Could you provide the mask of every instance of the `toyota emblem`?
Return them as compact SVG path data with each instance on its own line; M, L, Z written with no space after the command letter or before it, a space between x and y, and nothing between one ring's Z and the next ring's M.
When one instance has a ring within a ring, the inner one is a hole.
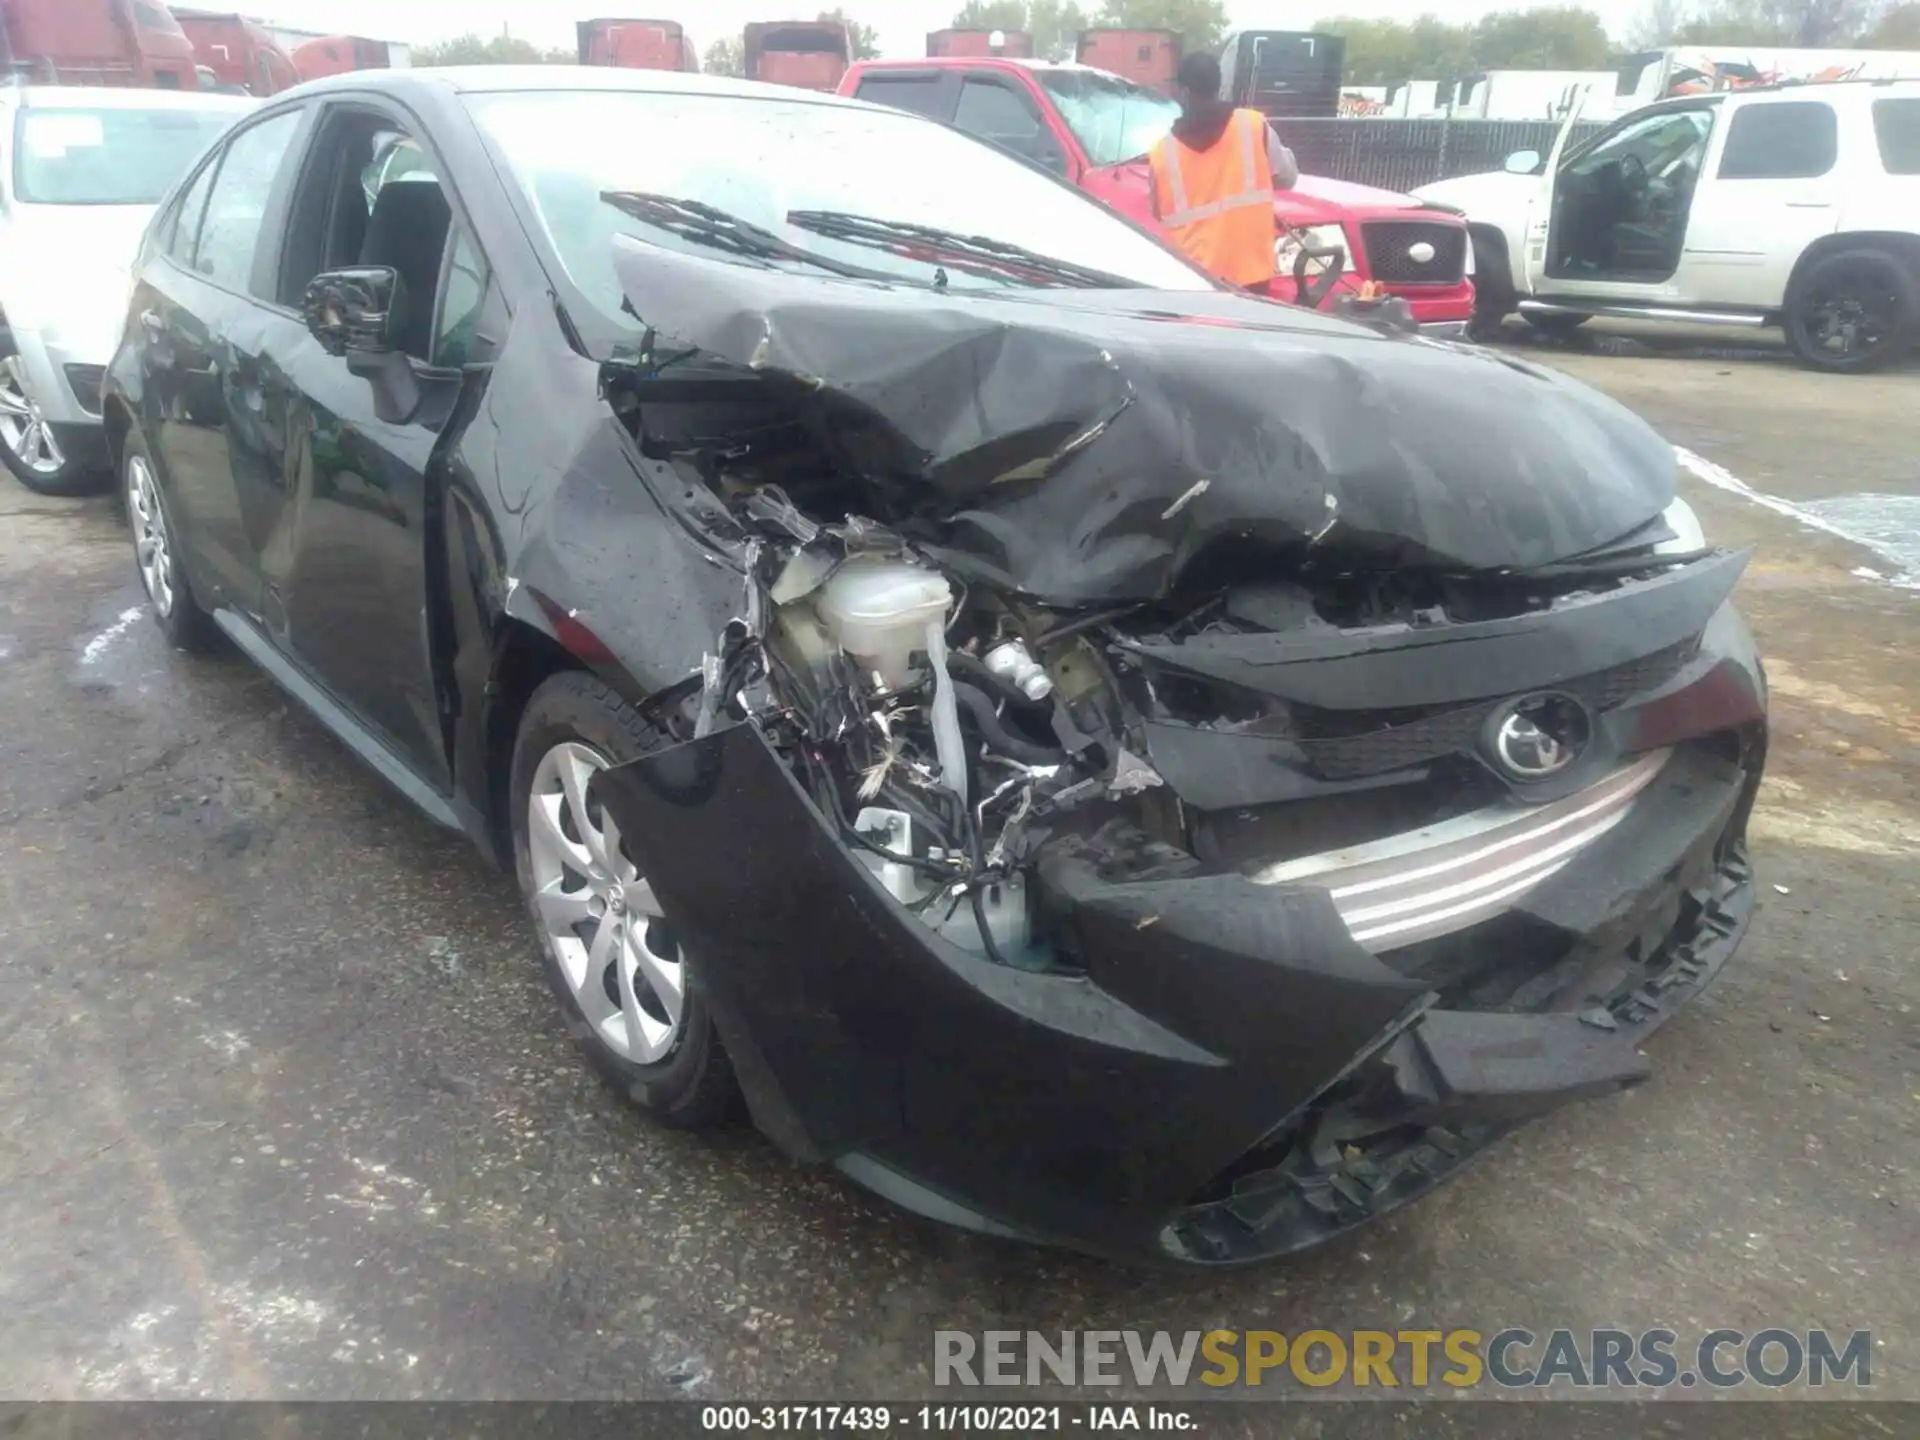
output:
M1433 244L1425 241L1418 241L1408 249L1408 257L1416 264L1423 265L1431 263L1435 258L1437 253Z
M1546 780L1566 770L1582 756L1591 738L1591 724L1584 706L1570 695L1553 693L1526 696L1502 706L1488 722L1487 747L1495 767L1508 778L1522 783Z

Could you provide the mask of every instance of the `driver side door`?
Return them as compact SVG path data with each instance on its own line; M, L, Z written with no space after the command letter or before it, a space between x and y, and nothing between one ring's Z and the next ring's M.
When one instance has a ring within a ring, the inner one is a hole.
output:
M1550 187L1529 228L1527 265L1532 290L1540 296L1651 300L1672 299L1693 197L1713 137L1715 109L1711 104L1659 108L1626 117L1560 161L1550 172Z

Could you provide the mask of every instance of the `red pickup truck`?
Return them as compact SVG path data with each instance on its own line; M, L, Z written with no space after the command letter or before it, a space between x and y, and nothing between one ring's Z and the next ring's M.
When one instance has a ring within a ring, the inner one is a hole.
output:
M1056 173L1145 227L1159 229L1151 214L1151 180L1146 153L1170 128L1180 109L1168 96L1110 73L1082 65L987 57L937 57L928 59L856 62L839 84L840 93L928 116L973 133ZM1463 335L1473 312L1472 251L1464 223L1454 214L1428 208L1412 197L1303 174L1294 189L1276 193L1275 213L1283 228L1276 249L1282 278L1273 293L1295 299L1294 276L1305 275L1322 306L1370 281L1406 300L1425 333L1449 337ZM1337 281L1327 285L1325 271L1337 264L1343 269Z

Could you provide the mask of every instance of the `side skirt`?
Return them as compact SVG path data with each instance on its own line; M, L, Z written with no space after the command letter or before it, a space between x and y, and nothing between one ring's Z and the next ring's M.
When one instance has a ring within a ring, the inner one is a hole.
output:
M275 647L249 620L230 608L215 611L212 619L240 650L405 797L437 824L464 834L470 830L447 797L428 785L390 748Z

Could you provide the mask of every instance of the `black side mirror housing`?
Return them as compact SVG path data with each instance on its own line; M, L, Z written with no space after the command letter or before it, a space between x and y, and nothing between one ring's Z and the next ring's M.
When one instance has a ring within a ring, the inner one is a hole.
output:
M406 424L420 408L421 393L410 359L393 345L393 317L406 301L405 283L392 267L369 266L324 272L310 281L302 301L302 312L309 331L328 354L344 358L349 372L368 381L373 391L376 416L385 423Z
M391 334L392 316L405 299L404 282L393 268L368 266L322 272L308 284L301 307L307 328L331 356L347 356L352 352L379 354L393 350Z

